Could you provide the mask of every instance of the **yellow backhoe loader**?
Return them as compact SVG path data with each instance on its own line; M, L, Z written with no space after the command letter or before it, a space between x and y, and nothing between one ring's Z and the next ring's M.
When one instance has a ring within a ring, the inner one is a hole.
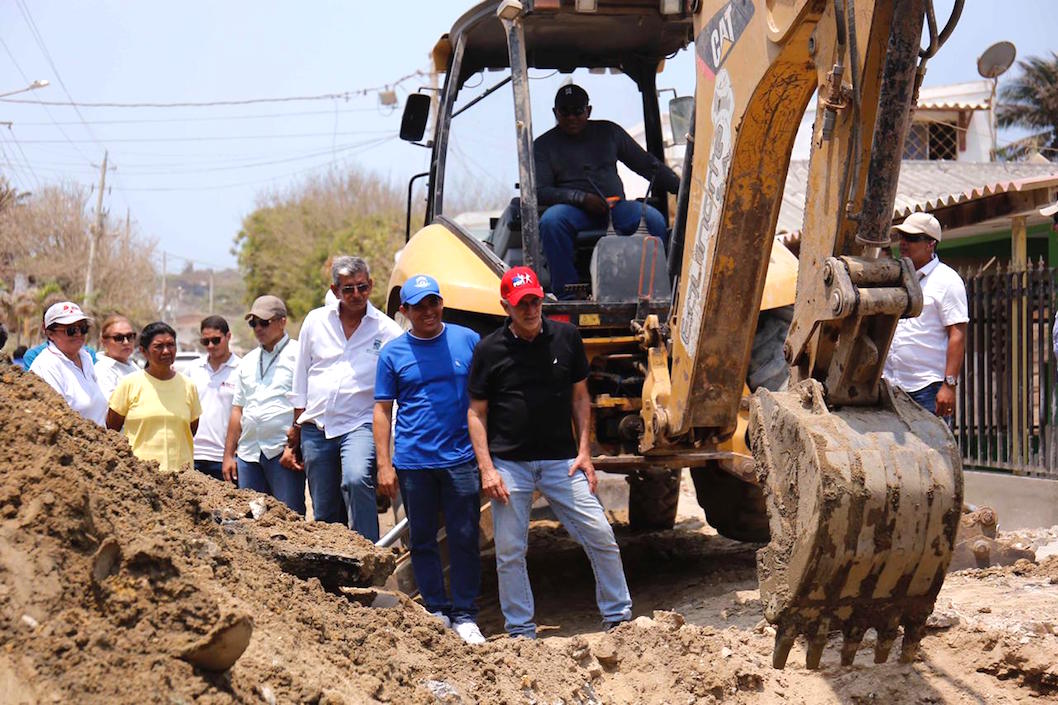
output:
M950 559L963 500L960 457L950 429L880 377L897 320L920 313L923 298L910 262L889 256L889 234L905 133L924 67L957 23L962 1L941 28L928 0L488 0L467 11L433 49L434 61L446 80L436 97L416 93L406 103L400 136L431 149L425 222L401 251L389 287L389 311L396 312L398 289L411 274L429 272L440 280L448 319L485 331L503 323L497 284L507 267L526 263L546 276L535 187L530 69L609 71L635 87L642 106L646 150L665 158L656 78L666 58L685 48L695 53L696 94L669 103L674 138L687 137L680 186L676 200L650 199L672 225L667 249L649 235L618 236L607 230L576 234L582 301L545 301L544 314L579 326L589 356L596 468L630 475L630 523L666 527L673 522L680 469L689 467L708 520L722 535L767 543L757 554L762 603L777 632L773 663L781 669L797 634L806 637L808 666L817 668L828 633L843 631L842 663L851 663L867 629L876 629L875 661L884 663L902 626L901 659L913 659ZM518 196L492 220L482 239L444 211L452 128L468 110L502 90L513 102L514 150L490 157L517 160ZM775 227L795 134L812 95L818 102L799 259L775 241ZM434 115L432 138L422 142L430 112Z

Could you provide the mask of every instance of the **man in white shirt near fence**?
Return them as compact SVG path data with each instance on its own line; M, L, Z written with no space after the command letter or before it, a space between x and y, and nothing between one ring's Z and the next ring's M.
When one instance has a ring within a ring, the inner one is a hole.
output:
M218 480L223 480L222 467L225 440L230 417L235 386L236 371L241 358L230 351L231 335L229 325L223 317L211 314L200 322L200 342L207 352L207 356L193 365L188 375L196 387L202 409L197 432L194 437L194 468Z
M298 359L290 398L295 408L295 422L288 433L288 447L283 456L284 467L305 468L315 520L346 524L372 542L379 539L375 486L375 453L372 428L375 375L381 347L402 334L400 326L368 302L373 284L367 263L360 257L336 256L331 267L332 286L337 302L308 312L300 330ZM304 464L296 458L296 448L301 450Z
M968 312L965 286L960 276L950 267L942 263L935 253L942 236L940 223L933 215L916 211L893 229L893 238L899 242L900 255L911 259L918 276L923 295L923 309L919 317L900 319L896 330L883 373L886 380L902 388L925 409L951 422L955 410L956 390L964 357Z

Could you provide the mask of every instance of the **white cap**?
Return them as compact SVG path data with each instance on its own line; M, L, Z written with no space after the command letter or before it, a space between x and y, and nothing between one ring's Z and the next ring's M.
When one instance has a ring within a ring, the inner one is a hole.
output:
M92 320L87 317L78 305L72 302L67 301L54 304L48 308L44 316L44 327L48 328L55 324L70 324L84 320Z
M923 212L915 212L906 217L902 223L893 228L900 231L911 234L924 234L940 243L942 236L941 225L937 219L931 214Z
M1039 209L1040 215L1045 216L1052 216L1058 212L1058 202L1054 203L1049 206Z

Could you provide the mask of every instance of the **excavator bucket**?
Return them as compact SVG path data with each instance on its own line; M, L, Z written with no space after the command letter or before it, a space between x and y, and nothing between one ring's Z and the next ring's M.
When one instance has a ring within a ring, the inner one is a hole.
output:
M913 660L950 560L962 506L963 489L960 456L954 438L945 423L916 404L905 393L882 382L879 406L827 409L821 383L807 379L785 392L758 391L751 399L750 440L769 515L770 543L758 552L758 573L765 616L777 629L773 666L783 668L797 634L805 635L808 668L817 668L829 633L843 632L842 665L851 665L867 629L876 629L875 663L884 663L902 626L901 661Z

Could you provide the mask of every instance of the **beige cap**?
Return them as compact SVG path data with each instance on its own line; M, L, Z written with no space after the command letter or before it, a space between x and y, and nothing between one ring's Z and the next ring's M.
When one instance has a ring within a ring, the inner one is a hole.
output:
M271 295L263 295L254 300L249 312L243 317L247 320L254 317L264 320L271 320L277 317L287 317L287 310L283 301L278 297Z
M1040 215L1045 216L1052 216L1058 213L1058 202L1057 202L1039 210Z
M923 212L916 212L909 215L900 225L894 226L894 229L911 234L923 234L933 239L939 243L942 238L942 232L940 223L933 215Z

